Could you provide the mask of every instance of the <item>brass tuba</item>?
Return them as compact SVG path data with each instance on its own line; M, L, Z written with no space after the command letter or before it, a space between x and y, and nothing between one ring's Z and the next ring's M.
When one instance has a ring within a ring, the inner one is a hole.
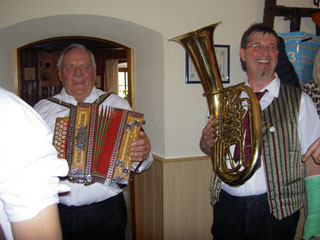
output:
M210 114L213 114L217 120L214 146L212 148L212 154L213 170L220 178L224 182L232 186L241 185L251 177L260 164L260 147L262 127L260 106L255 94L249 87L241 84L233 87L223 88L223 84L221 78L214 49L213 36L214 30L220 22L182 35L168 40L176 42L183 46L191 58L196 68L204 90L204 96L206 97ZM243 117L248 108L249 117L251 146L250 146L251 157L249 161L245 163L244 151L244 147L240 147L240 153L239 158L235 159L229 148L236 145L244 146L244 130L242 126ZM247 93L247 97L242 97L243 92Z

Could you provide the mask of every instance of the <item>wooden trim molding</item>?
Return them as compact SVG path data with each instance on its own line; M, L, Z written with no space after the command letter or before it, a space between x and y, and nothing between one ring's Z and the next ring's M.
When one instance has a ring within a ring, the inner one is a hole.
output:
M177 162L194 161L198 161L210 159L212 158L209 156L197 156L191 157L175 158L165 159L156 155L153 154L154 160L157 161L161 162L162 163L170 163Z

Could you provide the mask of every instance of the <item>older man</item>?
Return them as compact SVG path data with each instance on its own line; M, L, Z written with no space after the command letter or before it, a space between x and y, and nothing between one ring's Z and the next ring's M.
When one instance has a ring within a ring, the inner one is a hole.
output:
M126 206L122 191L117 185L107 186L99 183L95 183L88 186L80 184L64 181L71 189L71 193L60 197L60 202L59 209L62 231L64 239L125 239L126 217ZM92 103L97 101L104 92L94 87L96 72L95 60L93 54L83 46L78 44L73 44L63 50L58 62L59 74L63 87L61 93L53 97L58 101L42 100L38 103L34 107L47 123L52 130L57 117L64 117L69 115L69 104L75 105L79 102L85 102ZM142 130L139 135L139 139L133 143L130 152L130 156L134 162L133 169L137 166L139 162L144 161L138 171L146 170L152 163L153 159L150 152L151 148L149 138ZM115 107L125 109L131 109L127 101L114 94L110 94L100 105Z
M241 42L240 55L242 66L247 74L246 84L255 92L266 92L260 100L260 106L262 111L263 139L261 158L261 166L247 182L240 186L234 187L222 182L218 176L214 174L211 185L212 201L214 208L214 221L212 227L212 232L215 240L224 239L262 239L269 240L294 238L299 217L299 210L304 204L306 186L308 201L308 217L304 229L304 238L308 239L312 236L320 235L319 189L320 175L320 165L311 157L302 162L302 156L313 143L317 145L316 139L320 137L320 121L315 106L310 97L299 89L291 86L282 84L275 70L278 59L278 37L274 30L261 24L254 24L247 29L243 35ZM215 120L212 115L203 131L200 143L202 151L209 155L214 142ZM311 149L310 154L316 155L315 151Z

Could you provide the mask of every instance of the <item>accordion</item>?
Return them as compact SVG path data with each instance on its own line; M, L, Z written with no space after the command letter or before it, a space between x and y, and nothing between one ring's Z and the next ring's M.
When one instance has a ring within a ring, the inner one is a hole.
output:
M70 116L56 119L54 134L53 144L57 150L59 158L63 158L67 160L69 167L68 179L73 182L88 184L95 182L99 182L109 186L113 182L123 185L127 184L130 176L132 164L131 158L129 154L132 142L137 139L140 131L143 119L143 114L123 109L108 107L103 107L95 103L78 103L78 105L70 108Z

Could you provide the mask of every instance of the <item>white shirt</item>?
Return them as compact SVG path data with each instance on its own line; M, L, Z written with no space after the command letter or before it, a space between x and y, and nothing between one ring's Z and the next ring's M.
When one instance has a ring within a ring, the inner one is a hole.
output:
M7 239L13 239L9 222L16 222L31 219L37 215L40 211L53 204L58 203L58 192L62 192L69 189L64 186L60 185L58 176L66 176L68 170L68 166L66 160L58 159L56 149L51 145L52 134L45 122L41 118L32 108L15 95L0 87L0 172L0 221L1 227L4 231Z
M122 191L116 184L112 184L112 186L106 186L100 183L96 183L86 186L82 184L68 182L70 181L64 179L63 183L69 186L72 190L66 195L60 196L60 202L65 205L70 206L80 206L102 201L118 194ZM57 117L62 117L69 116L69 108L63 106L48 100L42 100L34 106L36 111L40 114L52 130L54 129L55 123ZM102 106L109 106L123 109L127 109L131 110L131 108L127 101L120 97L115 94L111 94L107 99L103 101ZM63 101L77 106L77 102L74 97L71 96L66 93L65 89L62 89L61 93L53 97ZM84 102L91 103L97 100L99 96L103 94L104 92L94 87L90 95L86 98ZM150 167L153 161L153 156L152 158L151 152L149 156L142 164L138 170L141 171ZM133 162L133 170L137 166L138 162Z
M306 93L302 92L299 114L298 119L298 135L301 148L301 153L304 154L308 148L320 135L320 122L316 107L314 103L310 97ZM262 194L267 192L267 185L265 173L265 168L263 156L261 156L261 166L248 181L244 184L238 187L232 187L222 182L222 189L232 195L237 196L248 196ZM276 74L276 77L270 84L260 91L263 92L266 88L268 91L263 96L260 101L260 106L262 111L268 107L272 103L273 99L278 97L280 89L280 80ZM248 85L248 81L246 81L245 85Z

